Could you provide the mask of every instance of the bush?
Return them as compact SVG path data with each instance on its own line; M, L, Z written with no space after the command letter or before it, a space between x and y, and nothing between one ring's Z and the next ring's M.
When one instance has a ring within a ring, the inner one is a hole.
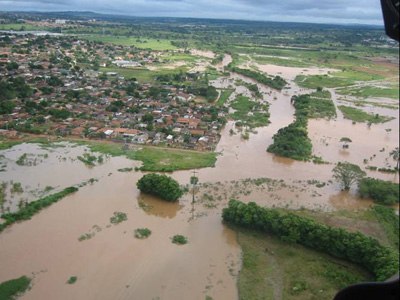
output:
M182 235L174 235L172 239L172 243L176 244L183 245L188 243L188 241L186 237Z
M386 205L392 205L399 202L399 184L390 181L386 181L378 179L367 177L369 178L364 178L360 181L358 186L359 188L359 194L362 198L366 198L371 197L375 203Z
M180 187L178 182L172 178L165 175L151 174L146 174L137 182L137 186L140 191L144 193L150 194L161 198L168 201L174 202L178 200L183 194L183 192Z
M67 282L69 284L73 284L77 281L77 277L76 276L72 276L72 278L71 276Z
M20 277L20 278L7 281L1 283L0 286L0 299L5 300L11 300L15 299L15 296L26 291L29 287L31 280L31 279L25 276Z
M114 224L118 224L122 222L127 220L127 215L126 213L118 212L114 212L113 216L111 217L110 218L110 223Z
M151 234L152 233L150 229L146 228L137 228L136 230L135 228L134 234L135 238L142 239L148 238Z
M276 210L272 209L262 208L252 201L248 205L236 200L231 200L228 207L223 210L222 216L225 222L234 224L267 232L278 235L284 241L301 244L310 248L327 253L335 257L348 260L354 263L361 265L374 274L379 281L384 281L398 272L399 266L398 254L394 249L381 244L375 239L366 236L358 232L349 232L343 229L331 227L317 222L309 218L298 216L292 213L283 214Z

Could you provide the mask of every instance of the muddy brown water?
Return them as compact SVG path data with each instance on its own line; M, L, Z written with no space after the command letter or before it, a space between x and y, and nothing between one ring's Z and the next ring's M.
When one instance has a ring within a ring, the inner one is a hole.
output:
M0 173L0 181L21 182L26 191L39 190L49 185L57 190L95 178L100 181L82 187L78 192L65 198L34 216L31 220L12 225L0 234L0 282L24 275L33 277L33 288L20 299L183 299L204 299L207 294L215 299L237 299L236 279L240 266L240 249L236 242L234 233L221 223L221 209L229 199L222 200L216 209L206 209L199 203L192 207L191 196L187 194L177 203L167 203L155 198L140 194L136 187L137 180L142 176L141 172L118 173L119 168L140 166L140 162L131 161L123 157L106 157L104 163L94 167L88 167L74 158L84 153L84 147L68 147L43 150L37 145L23 144L1 152L7 160L7 171ZM236 195L243 201L255 201L261 205L294 208L304 207L329 211L343 209L362 209L372 205L372 201L359 199L354 190L342 193L338 184L331 181L333 164L344 160L363 165L363 158L372 157L370 164L379 166L394 165L388 154L398 143L398 120L379 125L353 124L342 116L339 111L337 120L309 120L309 135L313 143L313 153L332 164L320 165L278 157L265 151L276 132L293 121L294 108L289 104L292 94L308 92L291 83L288 90L280 92L258 85L264 95L262 101L270 103L271 122L269 126L256 129L257 133L250 133L250 140L242 140L238 129L231 120L222 131L222 138L215 151L221 152L215 167L198 170L200 182L225 182L264 177L282 180L293 188L272 190L257 190L248 195ZM221 79L211 82L217 87L236 87L231 100L239 93L251 95L245 87L235 86L236 78L253 83L249 78L233 74L227 79ZM23 153L44 154L48 153L48 157L35 166L18 166L15 162ZM152 229L152 235L146 240L135 239L133 235L134 229L145 227ZM180 171L170 174L182 184L189 184L191 171ZM109 219L117 211L127 213L128 220L117 225L111 225ZM177 233L188 237L189 244L182 246L172 244L170 238ZM368 175L398 182L397 175L368 171ZM343 136L349 136L353 141L348 149L344 151L338 140ZM306 186L306 180L316 180L327 183L325 187ZM78 280L73 286L65 283L72 276L77 276ZM77 241L82 234L94 234L89 240ZM10 201L14 209L19 198L15 195ZM28 202L36 197L26 192ZM230 136L229 129L234 129L237 133Z

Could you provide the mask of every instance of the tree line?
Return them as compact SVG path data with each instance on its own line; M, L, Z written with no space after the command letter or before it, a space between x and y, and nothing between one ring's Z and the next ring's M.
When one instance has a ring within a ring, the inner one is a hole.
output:
M374 238L368 237L359 232L349 232L343 229L331 227L317 222L309 218L298 216L292 213L284 214L275 209L262 208L253 202L246 204L236 200L231 200L227 208L223 209L222 216L225 222L270 233L277 235L284 241L292 243L297 243L316 250L327 253L335 257L348 260L364 267L368 270L373 273L378 281L384 281L398 272L399 266L398 253L392 248L383 245Z

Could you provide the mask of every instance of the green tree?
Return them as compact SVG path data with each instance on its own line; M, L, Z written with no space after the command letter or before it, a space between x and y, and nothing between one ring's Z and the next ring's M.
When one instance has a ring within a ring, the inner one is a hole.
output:
M151 174L146 174L137 182L137 186L140 191L144 193L150 194L171 202L175 202L183 195L183 191L180 187L178 182L172 178L165 175Z
M337 181L343 185L343 188L347 190L350 189L351 185L355 183L358 183L362 178L366 176L366 173L357 165L352 164L348 162L342 162L344 163L339 162L333 169L332 172L334 173L333 176Z

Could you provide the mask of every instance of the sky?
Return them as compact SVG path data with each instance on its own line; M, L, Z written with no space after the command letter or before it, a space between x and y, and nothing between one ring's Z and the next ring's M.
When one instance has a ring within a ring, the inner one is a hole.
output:
M318 23L348 24L349 23L383 25L383 19L379 0L6 0L0 0L0 11L88 11L111 14L119 14L135 16L151 16L184 17L253 20Z

